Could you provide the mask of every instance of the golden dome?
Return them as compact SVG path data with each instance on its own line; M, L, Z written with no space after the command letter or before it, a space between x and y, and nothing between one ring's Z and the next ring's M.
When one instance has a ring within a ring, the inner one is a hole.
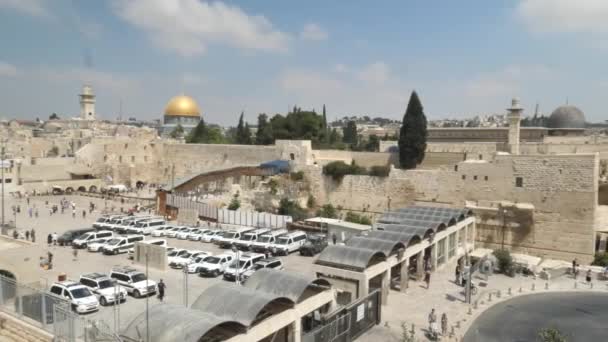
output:
M183 95L179 95L172 98L168 103L165 109L164 116L189 116L200 117L200 109L195 100L188 96Z

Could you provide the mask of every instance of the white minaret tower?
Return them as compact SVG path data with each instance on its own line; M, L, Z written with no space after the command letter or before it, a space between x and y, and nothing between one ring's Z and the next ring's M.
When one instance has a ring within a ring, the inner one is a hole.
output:
M95 96L93 92L92 87L88 85L84 85L82 90L82 94L79 95L80 99L80 118L84 120L96 120L95 111Z
M508 110L507 118L509 125L508 142L510 154L519 155L520 131L520 123L521 117L523 110L520 105L519 99L513 97L511 107L506 109Z

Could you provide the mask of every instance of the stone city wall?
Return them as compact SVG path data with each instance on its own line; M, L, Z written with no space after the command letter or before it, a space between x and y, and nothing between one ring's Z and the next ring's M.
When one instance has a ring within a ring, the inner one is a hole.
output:
M518 203L531 204L534 220L520 223L522 234L514 234L507 244L526 246L526 250L535 255L564 258L574 256L587 260L593 256L595 213L597 205L598 157L594 155L583 155L511 156L497 156L496 161L467 161L458 163L453 169L433 170L404 170L392 169L389 177L383 178L367 176L345 176L340 183L322 175L320 166L307 169L307 176L312 182L312 191L319 204L330 203L347 209L371 211L385 211L388 207L389 197L391 208L401 207L417 201L441 203L462 206L469 202L509 200ZM493 243L496 230L502 230L502 225L490 223L483 226L477 237L480 242ZM518 188L517 177L522 177L522 186Z

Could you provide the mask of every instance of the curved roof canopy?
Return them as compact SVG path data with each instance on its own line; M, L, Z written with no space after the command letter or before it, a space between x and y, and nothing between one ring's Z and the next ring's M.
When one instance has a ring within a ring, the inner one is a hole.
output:
M150 342L180 341L189 342L199 342L201 338L213 336L222 340L230 338L235 335L245 331L245 327L239 323L233 322L226 322L216 317L200 311L189 309L181 305L165 304L159 304L149 308L149 322ZM121 337L126 341L139 341L146 340L146 312L144 311L135 318L131 322L121 333Z
M237 322L245 326L250 326L254 323L264 319L268 313L275 312L279 312L283 309L293 307L294 301L286 297L258 291L253 288L223 283L219 283L210 287L203 291L192 305L192 309L200 310L221 318L227 321L232 321Z
M347 246L364 249L368 249L382 252L386 256L394 254L400 249L405 247L407 245L398 240L387 240L372 238L368 236L357 236L349 239L346 243Z
M296 304L301 301L307 289L317 287L329 288L332 285L326 280L288 272L283 272L264 268L257 271L245 282L244 287L263 292L282 298L287 298Z
M419 235L415 233L404 232L387 230L375 230L368 232L366 236L367 238L400 242L407 247L412 244L417 243L421 241L424 235Z
M376 260L386 260L386 255L382 251L352 247L351 246L335 245L330 245L323 250L317 259L315 263L320 264L324 264L330 266L337 266L343 268L348 268L361 271L367 268Z

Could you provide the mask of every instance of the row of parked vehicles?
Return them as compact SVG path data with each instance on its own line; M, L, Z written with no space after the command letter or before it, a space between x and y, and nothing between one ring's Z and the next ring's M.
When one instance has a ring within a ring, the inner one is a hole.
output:
M71 304L73 311L82 314L99 310L100 306L110 305L124 303L127 299L127 294L137 298L155 294L157 291L157 285L155 281L147 279L146 274L131 267L115 267L110 271L109 275L101 273L91 273L82 275L78 281L63 281L52 284L50 288L50 292L58 296L66 298Z

